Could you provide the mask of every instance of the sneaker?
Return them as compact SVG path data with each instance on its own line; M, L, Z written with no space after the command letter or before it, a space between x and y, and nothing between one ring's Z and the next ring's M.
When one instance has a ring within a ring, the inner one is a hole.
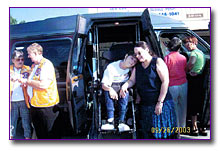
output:
M101 126L101 130L114 130L114 126L113 123L108 123L106 124L105 124Z
M123 123L120 123L118 126L119 132L129 131L130 129L131 128L127 125Z

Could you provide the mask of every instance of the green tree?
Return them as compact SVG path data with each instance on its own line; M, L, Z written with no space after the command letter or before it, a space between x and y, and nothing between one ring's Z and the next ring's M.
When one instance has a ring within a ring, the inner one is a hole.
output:
M13 18L10 14L10 25L20 24L25 23L26 23L25 20L23 20L18 23L17 19Z
M10 15L10 25L14 25L18 23L17 20Z
M25 20L23 20L19 22L19 24L26 23Z

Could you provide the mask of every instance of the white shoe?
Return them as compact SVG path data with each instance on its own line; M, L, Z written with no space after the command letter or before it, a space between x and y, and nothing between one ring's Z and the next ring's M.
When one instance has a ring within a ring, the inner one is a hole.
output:
M119 132L129 131L130 129L131 128L127 125L123 123L120 123L118 126Z
M109 123L108 123L101 126L102 131L103 130L114 130L114 125Z

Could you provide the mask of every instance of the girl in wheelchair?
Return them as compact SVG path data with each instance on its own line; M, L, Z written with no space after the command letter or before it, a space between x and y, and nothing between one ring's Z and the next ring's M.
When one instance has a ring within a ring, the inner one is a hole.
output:
M119 117L119 123L118 128L119 132L128 131L130 130L130 127L124 123L127 105L128 103L129 93L127 92L125 97L121 97L119 94L122 84L126 82L129 78L129 73L137 62L137 60L135 56L133 51L126 53L124 60L121 60L110 63L105 70L103 76L101 83L102 83L102 89L104 90L105 100L107 111L107 123L101 126L102 131L103 130L113 130L115 129L114 124L114 110L115 112L114 105L114 101L117 101L118 105Z

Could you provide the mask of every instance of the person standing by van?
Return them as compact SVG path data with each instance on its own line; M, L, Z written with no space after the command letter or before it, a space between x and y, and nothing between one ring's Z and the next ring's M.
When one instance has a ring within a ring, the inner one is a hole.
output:
M43 49L41 45L37 43L34 43L27 47L28 56L32 61L34 63L31 68L31 72L29 77L30 78L21 80L22 83L28 86L28 93L30 98L30 102L31 106L30 113L34 127L36 132L37 138L42 139L46 139L55 138L56 136L55 132L53 130L54 123L56 119L58 116L59 112L54 112L54 106L58 104L59 102L59 98L55 73L55 70L53 64L47 59L43 57Z
M137 91L141 98L140 103L140 115L141 120L140 122L142 134L144 139L155 138L155 139L166 138L170 138L175 137L176 123L176 117L173 100L168 90L169 78L168 70L166 65L162 59L157 57L153 57L148 46L146 42L140 41L135 45L134 51L139 62L135 67L132 73L130 78L122 87L120 94L125 97L126 90L136 84Z
M182 45L182 41L179 38L175 37L169 41L167 45L168 49L171 52L166 56L165 56L164 60L167 65L169 73L169 90L171 94L174 101L176 114L177 116L177 127L181 128L185 128L186 126L187 106L187 89L188 85L186 77L186 73L187 61L186 57L180 54L179 51ZM178 137L180 137L180 133L178 133Z
M197 114L202 112L202 107L203 103L202 103L203 83L203 78L202 74L205 63L205 57L202 51L197 48L198 40L197 38L193 36L188 36L190 37L186 37L183 41L186 47L190 52L189 60L187 66L187 70L189 74L188 81L189 86L188 89L188 96L189 112L190 116L191 114L192 122L192 131L191 135L198 136L199 133L197 123ZM204 127L201 127L201 131L203 135L206 135L207 133L205 131Z
M107 111L107 124L102 125L101 128L103 130L113 130L114 128L114 100L118 102L119 112L119 123L118 128L120 132L130 130L129 126L124 123L125 113L126 115L126 110L128 102L129 94L127 91L124 97L119 96L119 92L121 88L121 85L129 79L129 71L130 73L132 67L137 63L137 60L133 52L129 52L125 57L124 60L122 60L116 61L108 65L104 72L102 82L102 87L104 91Z
M29 75L30 67L24 65L24 56L22 51L20 50L15 50L12 55L12 61L13 65L10 65L10 97L11 103L10 101L11 121L10 129L11 133L11 140L12 138L13 140L16 135L17 123L19 117L21 117L22 125L24 131L24 135L25 139L30 139L31 137L31 126L29 109L27 108L30 108L29 103L29 99L27 93L26 87L20 83L19 84L19 79L22 78L27 79Z

